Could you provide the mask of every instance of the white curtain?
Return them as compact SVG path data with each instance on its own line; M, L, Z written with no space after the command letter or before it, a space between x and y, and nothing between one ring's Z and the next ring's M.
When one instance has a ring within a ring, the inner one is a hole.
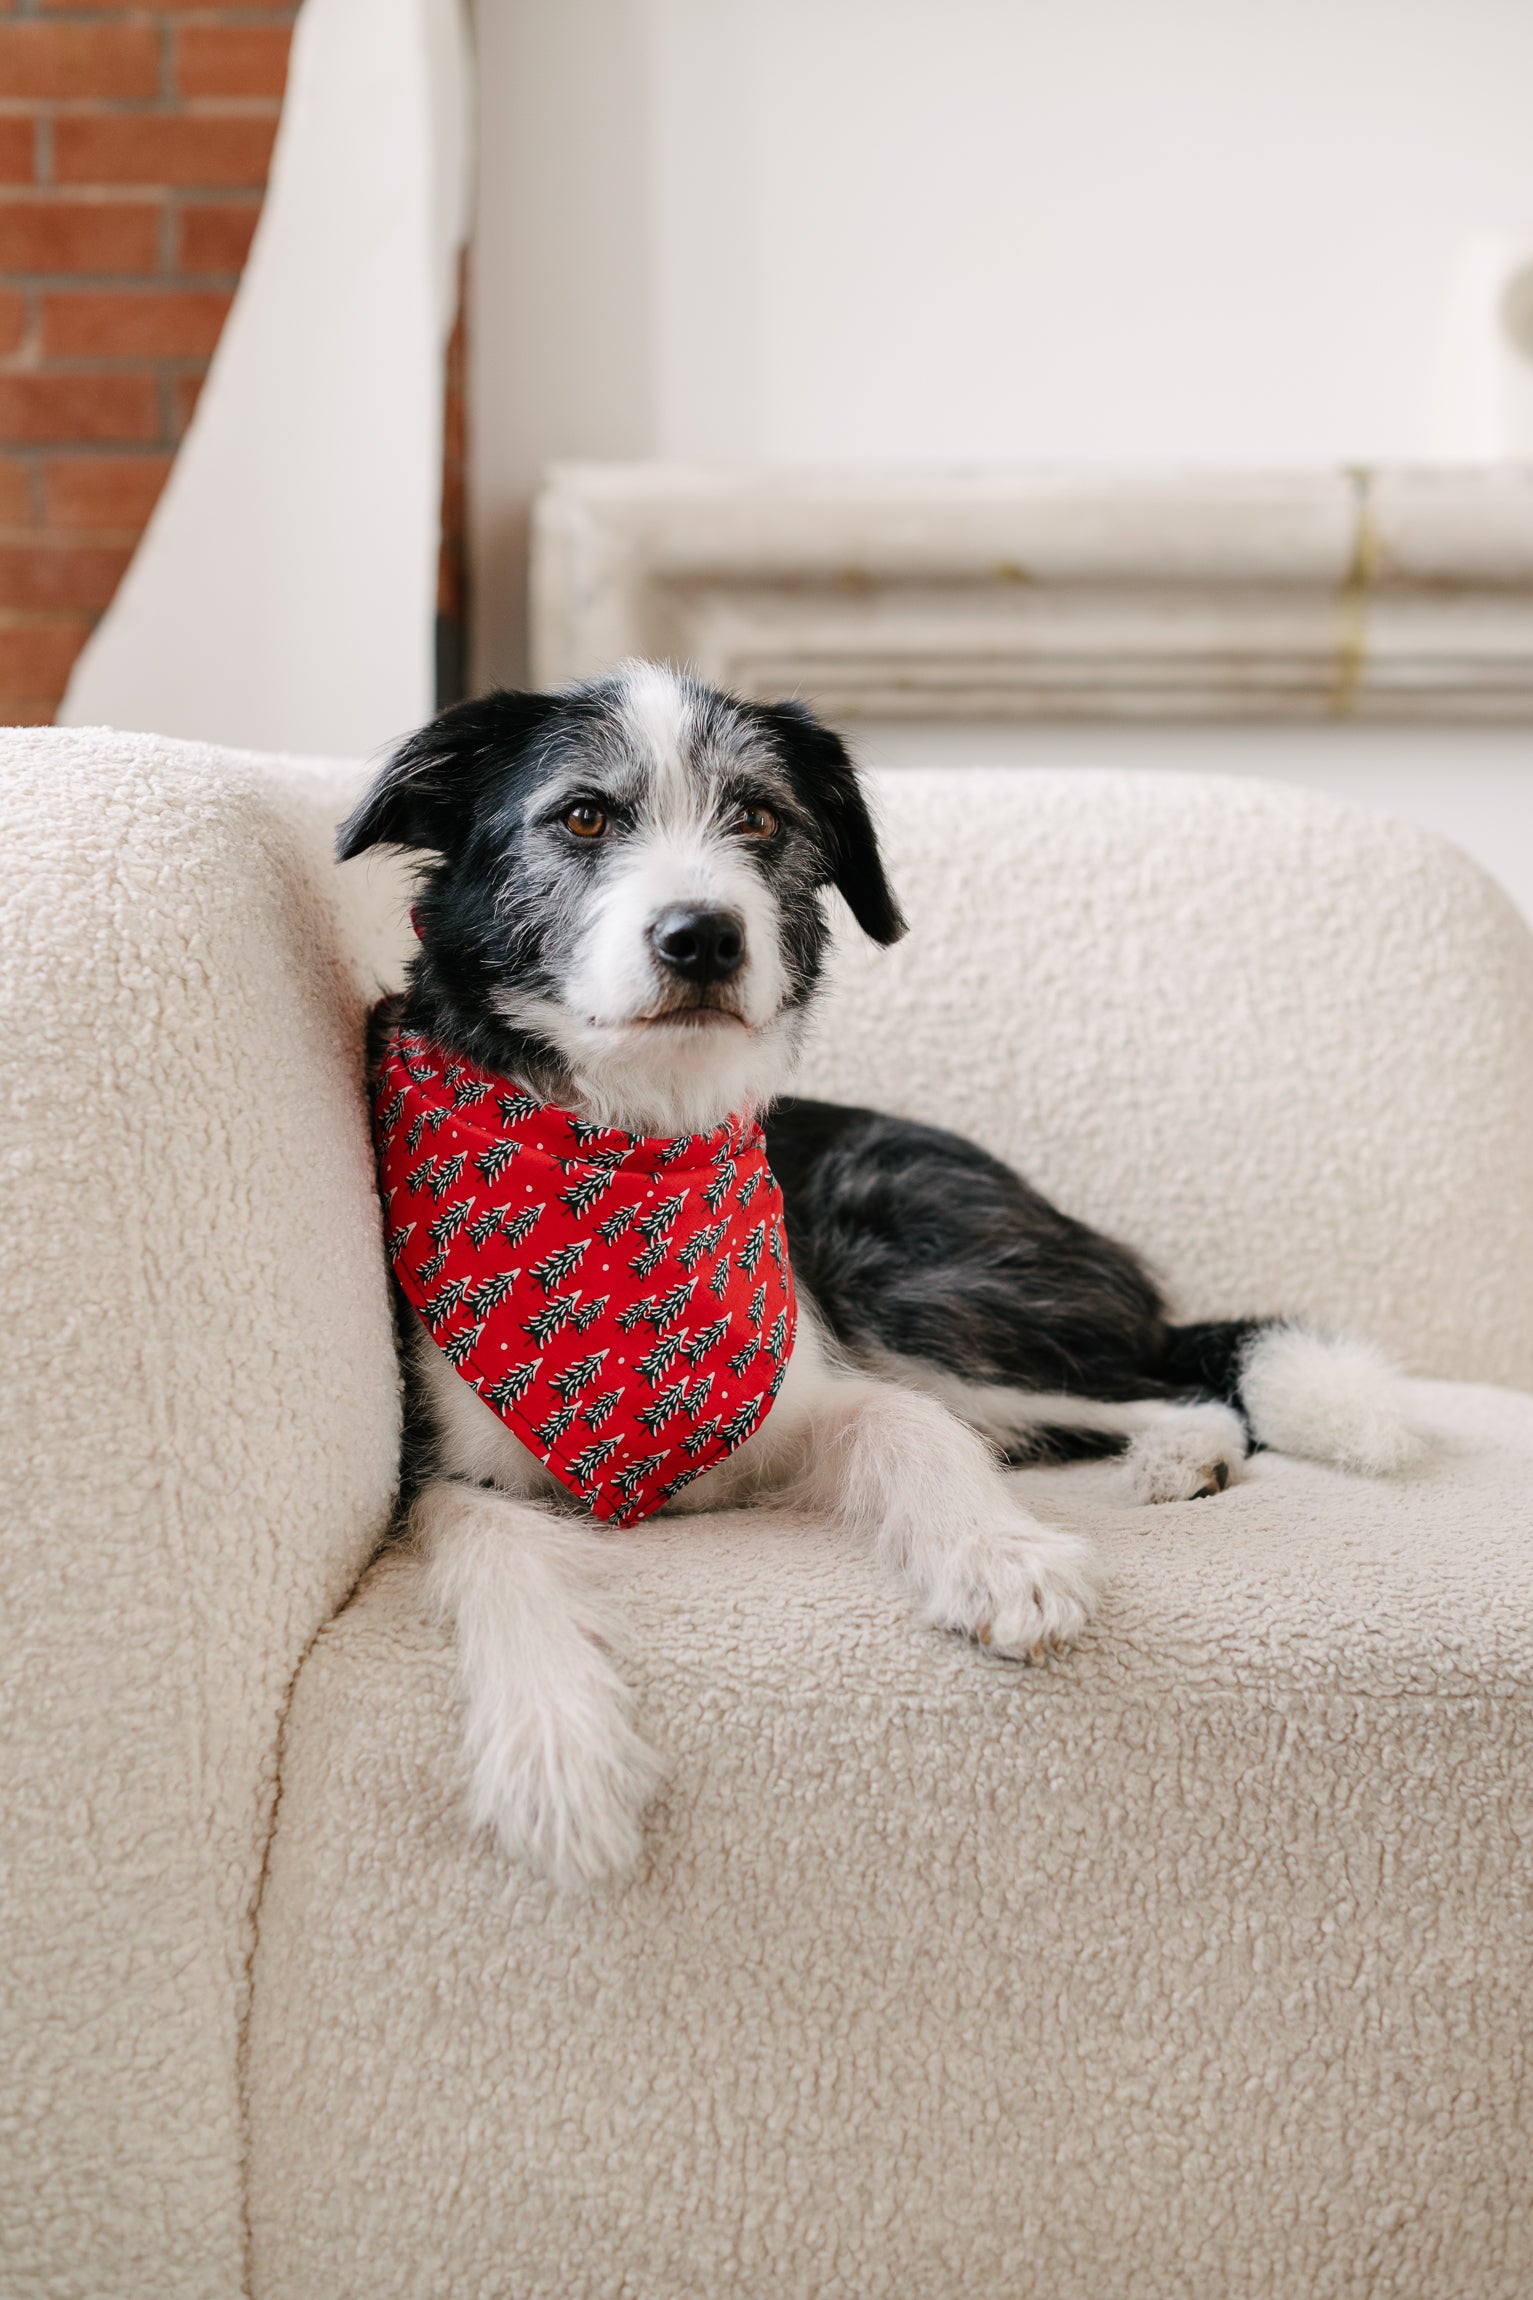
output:
M457 257L467 230L470 172L470 67L462 0L306 0L296 27L286 100L257 238L187 438L122 586L77 664L61 716L66 725L99 724L278 750L362 754L417 723L433 709L444 358L456 297Z

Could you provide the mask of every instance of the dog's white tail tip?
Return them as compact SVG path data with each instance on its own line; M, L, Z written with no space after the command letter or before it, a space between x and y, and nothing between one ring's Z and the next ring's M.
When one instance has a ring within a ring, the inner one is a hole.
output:
M1247 1350L1241 1374L1241 1398L1257 1440L1265 1447L1371 1476L1401 1475L1422 1457L1423 1443L1406 1416L1401 1378L1376 1349L1347 1337L1323 1335L1298 1324L1279 1324L1258 1333Z

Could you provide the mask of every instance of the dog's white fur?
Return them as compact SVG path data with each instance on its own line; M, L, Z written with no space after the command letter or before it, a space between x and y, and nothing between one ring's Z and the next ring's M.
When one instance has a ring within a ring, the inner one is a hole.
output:
M1006 1481L993 1449L1042 1424L1083 1426L1128 1434L1127 1477L1139 1499L1172 1502L1211 1492L1238 1475L1247 1448L1240 1417L1222 1405L1115 1404L1007 1391L902 1367L898 1382L841 1363L806 1303L786 1380L770 1416L746 1445L688 1488L673 1508L697 1511L771 1498L834 1519L905 1583L923 1619L1014 1659L1037 1658L1078 1636L1092 1608L1092 1578L1082 1542L1031 1517ZM561 1886L595 1886L628 1873L640 1852L642 1814L660 1776L609 1648L622 1638L610 1543L572 1512L569 1497L418 1329L413 1352L448 1471L414 1502L411 1529L426 1556L433 1600L454 1631L465 1702L470 1817ZM640 1133L698 1132L770 1100L787 1083L798 1024L783 1011L785 976L770 893L731 845L685 766L686 696L664 672L632 674L626 713L651 769L642 830L587 921L567 999L517 1011L560 1048L581 1114ZM1387 1374L1369 1353L1288 1327L1264 1339L1249 1369L1261 1441L1361 1468L1399 1467L1408 1447ZM662 990L646 933L657 913L672 904L732 908L745 923L746 961L731 988L736 1013L707 1025L651 1019Z

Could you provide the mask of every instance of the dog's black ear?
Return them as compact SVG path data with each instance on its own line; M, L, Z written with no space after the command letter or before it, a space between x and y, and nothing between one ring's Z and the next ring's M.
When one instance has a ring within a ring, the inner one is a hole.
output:
M831 881L843 896L862 930L878 944L891 945L906 932L906 922L885 876L876 834L853 764L840 738L797 702L756 707L768 727L797 792L820 824L829 856Z
M469 832L476 806L495 768L507 765L556 708L556 698L543 694L494 691L451 707L399 744L368 792L337 832L336 858L343 862L380 843L451 854Z

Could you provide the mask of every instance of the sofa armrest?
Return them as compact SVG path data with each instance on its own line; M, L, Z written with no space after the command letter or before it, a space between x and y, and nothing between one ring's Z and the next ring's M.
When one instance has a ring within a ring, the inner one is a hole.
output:
M325 811L324 777L226 752L94 731L9 733L0 743L8 847L0 940L6 1026L0 1047L7 1428L0 1566L6 1621L0 1676L7 1787L0 1994L0 2203L9 2290L227 2295L243 2288L242 2134L237 2073L254 1915L275 1792L279 1727L298 1660L353 1585L387 1521L397 1469L398 1383L360 1070L364 1002L307 817Z

